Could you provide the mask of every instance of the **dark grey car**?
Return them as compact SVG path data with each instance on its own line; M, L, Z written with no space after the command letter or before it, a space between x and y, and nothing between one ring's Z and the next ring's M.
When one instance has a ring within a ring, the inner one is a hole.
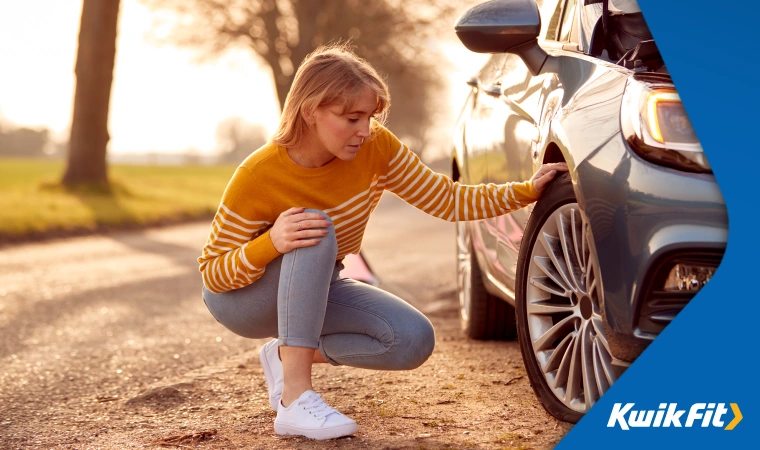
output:
M494 54L471 82L472 91L460 114L453 155L453 177L466 184L499 183L528 179L541 163L566 161L571 172L557 178L534 206L497 218L458 224L458 286L463 328L470 337L481 339L518 338L531 384L546 410L559 419L575 422L588 410L713 275L726 248L728 221L724 200L659 52L634 0L493 0L469 10L457 21L456 33L470 50Z

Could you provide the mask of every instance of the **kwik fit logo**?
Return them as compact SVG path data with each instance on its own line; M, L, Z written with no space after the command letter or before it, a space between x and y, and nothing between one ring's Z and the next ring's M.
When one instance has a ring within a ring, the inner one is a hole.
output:
M704 428L711 427L723 428L727 430L733 430L743 417L737 403L729 403L734 418L726 425L729 417L725 417L729 411L725 403L695 403L687 409L679 409L677 403L661 403L657 410L634 410L635 403L615 403L606 426L612 428L618 426L623 430L634 428L670 427L681 428L700 427Z

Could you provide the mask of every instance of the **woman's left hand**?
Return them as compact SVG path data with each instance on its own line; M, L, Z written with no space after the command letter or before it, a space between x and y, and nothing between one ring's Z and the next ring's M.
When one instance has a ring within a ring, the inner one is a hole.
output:
M531 180L534 188L540 196L548 184L557 174L559 172L568 172L568 167L566 163L550 163L548 164L543 164L532 177Z

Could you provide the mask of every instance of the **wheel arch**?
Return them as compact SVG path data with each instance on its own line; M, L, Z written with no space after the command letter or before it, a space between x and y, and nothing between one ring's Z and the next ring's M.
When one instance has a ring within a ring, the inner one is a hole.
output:
M550 142L547 146L542 159L542 164L567 162L566 158L559 146L554 142Z
M460 163L456 154L457 153L453 153L452 156L451 179L454 181L459 181L461 176L460 166L459 168Z

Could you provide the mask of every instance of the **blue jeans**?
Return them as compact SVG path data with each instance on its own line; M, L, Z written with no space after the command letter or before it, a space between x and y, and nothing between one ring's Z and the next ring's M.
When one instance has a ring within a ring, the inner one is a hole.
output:
M203 289L203 299L213 316L232 332L247 338L278 337L279 345L319 349L325 360L332 364L379 370L407 370L417 368L428 359L434 349L435 339L433 326L423 314L409 304L395 296L375 287L347 278L340 278L341 262L336 263L337 243L332 225L327 235L315 246L296 249L273 260L262 277L249 286L218 294ZM325 215L321 211L307 210Z

